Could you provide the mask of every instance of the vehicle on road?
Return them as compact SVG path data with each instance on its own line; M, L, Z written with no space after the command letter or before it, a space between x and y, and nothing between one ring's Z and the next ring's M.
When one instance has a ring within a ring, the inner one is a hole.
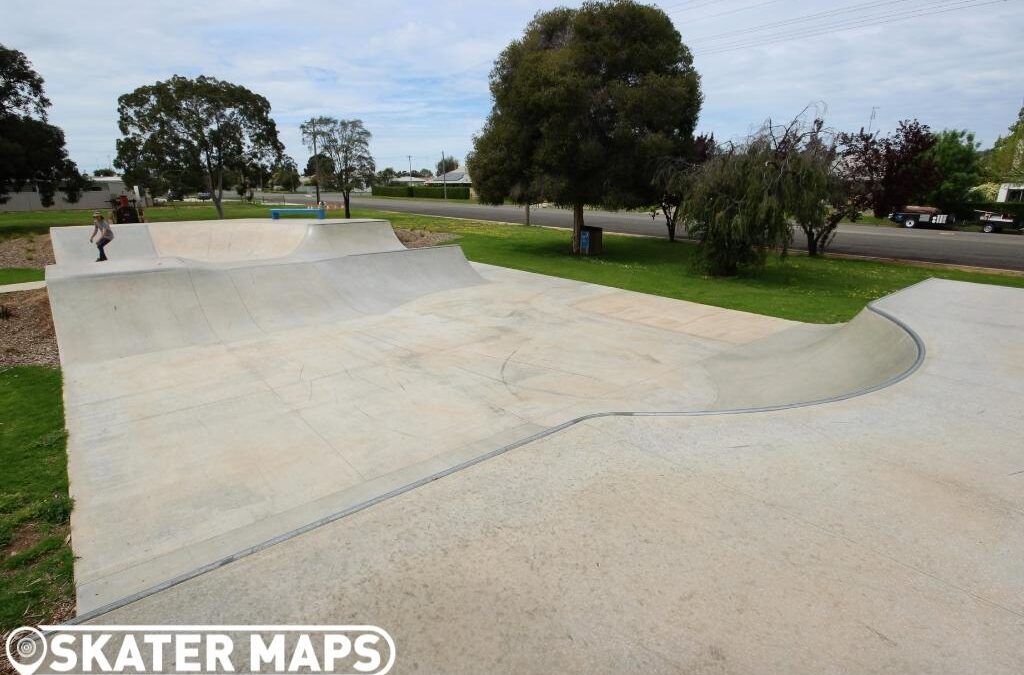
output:
M197 193L196 198L202 201L211 199L212 196L210 192L205 190Z
M1024 224L1017 223L1012 215L988 211L975 210L979 214L978 218L982 232L988 233L999 232L1005 229L1019 229L1024 232Z
M911 206L906 206L900 211L889 214L889 220L901 225L906 228L913 228L919 226L936 226L943 227L955 223L955 216L941 213L941 210L933 207Z

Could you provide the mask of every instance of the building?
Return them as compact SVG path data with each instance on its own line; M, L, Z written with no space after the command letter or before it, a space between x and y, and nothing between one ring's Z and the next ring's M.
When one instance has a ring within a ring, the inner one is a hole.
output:
M1003 183L1000 186L996 202L1024 202L1024 183Z
M129 190L120 177L113 177L93 177L91 186L84 189L78 202L69 202L59 190L54 196L54 205L45 208L41 202L40 196L35 186L27 186L21 191L7 194L7 202L0 204L0 212L7 212L49 210L110 209L112 199L125 195L137 199L136 193Z
M436 176L429 180L429 185L436 187L445 185L457 187L472 187L472 182L468 172L461 170L455 170Z
M413 186L424 185L428 182L424 178L413 176L404 176L400 177L396 177L390 181L390 185L397 186Z

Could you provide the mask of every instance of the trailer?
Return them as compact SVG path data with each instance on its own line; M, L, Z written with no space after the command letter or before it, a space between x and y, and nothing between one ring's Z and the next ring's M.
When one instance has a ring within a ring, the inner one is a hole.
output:
M1005 229L1020 229L1024 232L1024 226L1018 224L1012 216L1005 214L988 211L975 210L979 215L978 219L981 226L982 232L988 233L999 232Z
M913 228L919 225L942 226L955 224L955 216L951 214L943 214L941 210L933 207L911 206L906 206L900 211L889 214L889 220L901 225L906 228Z

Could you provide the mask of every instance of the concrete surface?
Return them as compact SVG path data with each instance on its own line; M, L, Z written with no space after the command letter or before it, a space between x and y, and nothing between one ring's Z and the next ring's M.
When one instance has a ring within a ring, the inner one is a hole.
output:
M398 641L398 672L678 671L713 672L1010 672L1024 660L1024 574L1019 555L1024 539L1024 342L1024 292L934 280L888 297L844 326L807 325L466 262L457 247L351 253L369 230L380 245L393 246L380 224L308 226L293 235L255 225L225 238L214 232L169 240L207 261L157 255L170 250L149 232L151 255L139 236L139 257L97 266L66 257L46 271L64 367L78 608L105 623L377 623Z
M107 614L102 622L270 623L367 622L385 627L397 641L396 672L919 673L1020 673L1024 658L1024 445L1024 293L1011 289L932 281L881 301L879 307L905 320L928 344L928 358L913 376L875 393L824 405L753 414L692 417L606 417L589 420Z
M26 282L0 285L0 293L6 293L40 289L46 287L46 281L34 281L32 282Z

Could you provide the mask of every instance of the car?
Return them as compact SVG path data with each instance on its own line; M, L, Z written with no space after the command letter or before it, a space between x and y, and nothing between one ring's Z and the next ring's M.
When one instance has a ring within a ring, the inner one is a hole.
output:
M212 195L209 191L204 190L200 191L196 194L197 199L203 201L211 199Z

